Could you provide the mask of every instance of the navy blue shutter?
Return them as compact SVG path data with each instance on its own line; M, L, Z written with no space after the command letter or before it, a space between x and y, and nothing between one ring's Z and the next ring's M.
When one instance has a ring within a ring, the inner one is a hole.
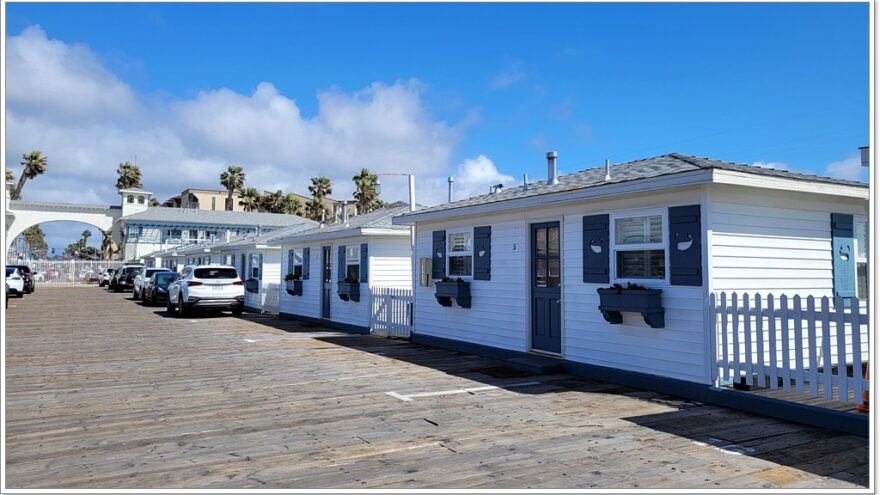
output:
M668 208L669 236L669 251L670 281L671 285L702 286L702 270L701 213L700 205L682 206Z
M432 279L441 279L445 277L446 247L446 233L445 229L440 231L433 231L432 242L432 250L431 254L432 262Z
M338 248L338 270L337 279L342 282L346 277L346 254L345 252L346 246L341 244Z
M369 283L368 275L369 277L368 270L369 263L368 252L368 243L362 243L360 247L360 282Z
M606 214L583 216L583 282L588 283L609 283L609 278L609 215Z
M259 255L259 264L258 279L261 280L263 279L263 255L261 252Z
M311 248L307 247L303 249L303 270L302 280L309 280L310 262L310 249Z
M832 250L834 292L836 296L845 297L856 297L855 270L855 254L853 250L853 215L831 213Z
M473 276L474 280L491 280L491 226L474 227Z

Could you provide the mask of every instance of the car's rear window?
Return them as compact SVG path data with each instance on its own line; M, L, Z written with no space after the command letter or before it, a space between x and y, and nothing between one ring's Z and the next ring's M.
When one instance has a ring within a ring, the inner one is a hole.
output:
M15 266L13 267L18 269L20 273L27 274L25 273L30 273L30 268L27 266Z
M14 272L15 268L13 267L7 267L6 270L6 274L7 276L12 274Z
M126 266L125 271L126 274L131 273L138 270L142 270L143 267L127 267Z
M197 268L194 274L196 278L203 279L226 279L237 278L237 271L233 268Z
M159 284L167 284L172 282L178 278L178 274L173 272L158 272L156 275L156 282Z

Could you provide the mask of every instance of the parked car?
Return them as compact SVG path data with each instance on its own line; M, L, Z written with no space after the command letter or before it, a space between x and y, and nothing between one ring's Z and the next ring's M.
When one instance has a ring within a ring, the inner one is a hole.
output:
M19 297L23 297L25 290L25 282L18 268L14 266L7 266L5 274L7 287L7 293Z
M155 272L164 272L171 271L167 268L161 267L147 267L135 276L133 284L133 297L135 300L139 300L143 299L143 290L146 282Z
M141 270L145 269L144 265L136 264L132 264L130 265L125 265L118 270L111 281L111 289L117 292L121 292L124 290L129 290L133 288L134 279Z
M7 267L14 267L18 269L20 275L24 281L24 293L29 294L34 292L35 288L35 279L33 274L29 266L25 265L7 265Z
M237 271L233 266L225 265L188 265L183 268L178 279L169 286L166 304L166 310L170 313L176 311L178 316L183 317L192 309L197 308L224 310L230 310L237 316L242 314L244 307L244 283L239 277Z
M102 274L99 282L99 286L102 287L109 285L110 280L115 273L115 268L107 268Z
M144 305L155 305L167 301L168 288L179 276L178 272L169 271L164 271L154 272L151 277L147 280L143 291L142 298Z

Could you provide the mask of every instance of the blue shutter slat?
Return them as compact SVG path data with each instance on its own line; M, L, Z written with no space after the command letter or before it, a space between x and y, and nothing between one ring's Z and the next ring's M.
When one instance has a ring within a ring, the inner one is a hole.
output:
M583 238L582 242L583 258L583 282L588 283L609 283L609 263L610 259L609 246L609 214L604 214L583 217Z
M294 271L294 251L295 250L291 249L288 252L288 256L287 273L291 275Z
M346 247L343 245L338 246L338 270L337 279L340 281L344 281L346 274L346 255L345 251Z
M671 285L692 286L702 286L702 257L701 212L700 205L683 206L673 207L668 208L669 238L669 251L670 281Z
M259 264L258 279L261 280L263 279L263 255L261 252L259 255Z
M368 271L369 267L368 246L368 243L362 243L360 249L360 282L369 283L369 275Z
M855 270L855 254L853 250L853 215L831 213L832 252L834 292L837 297L856 297Z
M431 253L432 265L432 279L441 279L445 277L446 251L446 233L445 229L440 231L433 231L432 236L432 249Z
M307 247L303 249L303 271L302 280L309 280L310 264L310 249L311 248Z
M474 280L491 280L491 226L474 227L473 276Z

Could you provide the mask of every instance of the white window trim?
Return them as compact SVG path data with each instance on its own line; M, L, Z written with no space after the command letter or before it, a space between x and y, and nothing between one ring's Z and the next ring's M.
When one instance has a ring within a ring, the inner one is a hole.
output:
M301 272L304 277L304 248L292 248L293 254L293 260L292 264L288 269L288 274L293 274L297 266L301 267ZM297 263L297 254L299 254L300 261L301 262Z
M445 243L446 258L444 261L446 265L445 270L446 276L451 278L454 277L467 281L473 281L473 253L474 243L473 228L460 228L462 229L448 230L447 229ZM450 257L469 256L471 257L471 275L455 275L451 274L450 265ZM455 234L467 234L470 238L470 249L467 251L452 252L449 245L449 238Z
M342 274L343 278L347 278L348 274L348 266L357 265L358 267L358 280L360 280L362 271L361 262L361 256L362 246L359 244L355 245L345 245L345 264L346 268L345 273ZM348 253L349 255L349 249L357 249L357 260L349 260Z
M624 285L629 282L652 288L669 286L670 268L668 246L668 208L653 208L651 209L629 210L614 211L609 214L609 253L610 261L609 265L612 284L617 283ZM620 251L637 250L656 250L661 248L664 252L664 279L644 278L617 278L617 271L616 253L618 246L616 240L616 219L646 216L661 216L661 226L662 238L660 243L628 244L620 244Z

